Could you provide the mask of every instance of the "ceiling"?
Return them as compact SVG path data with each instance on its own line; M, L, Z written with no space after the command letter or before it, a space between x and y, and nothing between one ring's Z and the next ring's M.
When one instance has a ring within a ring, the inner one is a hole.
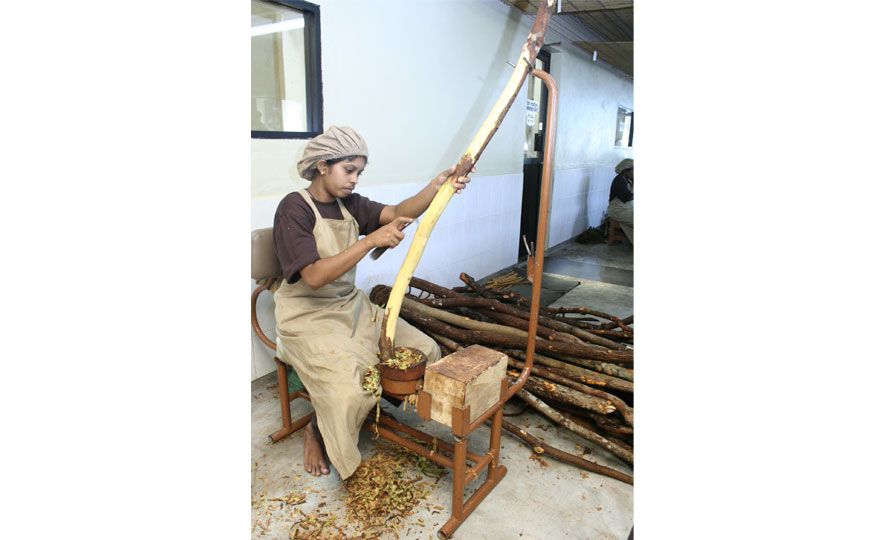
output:
M561 11L554 14L549 24L551 28L590 55L596 54L596 61L605 62L632 79L633 73L633 0L560 0ZM506 4L512 6L532 16L536 15L540 0L500 0Z

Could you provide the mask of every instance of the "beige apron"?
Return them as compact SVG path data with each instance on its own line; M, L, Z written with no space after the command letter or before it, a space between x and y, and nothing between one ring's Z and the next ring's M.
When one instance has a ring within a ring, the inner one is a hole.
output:
M362 389L363 375L367 368L377 364L383 309L371 303L366 294L354 286L356 271L355 267L334 281L314 291L301 279L292 285L284 281L275 293L278 357L293 366L310 395L329 459L344 480L348 478L362 461L358 445L359 431L367 415L377 401L372 394ZM317 216L313 232L320 258L327 258L338 254L358 240L358 224L340 200L336 198L344 220L322 218L306 189L299 192ZM433 340L400 318L396 330L396 345L415 347L427 354L430 362L434 362L441 357L439 348Z

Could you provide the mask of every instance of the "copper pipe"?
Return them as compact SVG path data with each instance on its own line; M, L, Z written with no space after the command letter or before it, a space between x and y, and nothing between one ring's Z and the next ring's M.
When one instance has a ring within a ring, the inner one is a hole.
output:
M276 351L276 344L269 339L265 334L258 323L256 307L257 303L257 299L261 292L270 288L275 282L277 278L270 278L265 284L260 286L253 291L251 297L251 322L253 330L258 338L268 347L275 351Z
M540 306L540 298L548 221L550 192L553 169L553 160L556 125L556 116L558 92L554 79L545 71L534 69L531 74L544 82L548 90L548 104L546 122L545 146L542 173L542 182L539 206L539 216L535 254L535 279L532 285L532 292L525 366L516 382L508 391L505 401L517 393L525 383L531 370L535 351L537 330Z
M514 395L523 387L530 373L534 357L540 305L540 299L545 247L547 233L550 192L553 169L553 159L556 125L556 115L558 92L555 81L548 73L536 69L530 73L544 82L548 90L548 104L546 120L545 148L542 171L542 182L540 195L538 227L535 254L535 277L532 288L525 366L515 382L502 397L500 401L471 422L467 428L469 434L494 414Z

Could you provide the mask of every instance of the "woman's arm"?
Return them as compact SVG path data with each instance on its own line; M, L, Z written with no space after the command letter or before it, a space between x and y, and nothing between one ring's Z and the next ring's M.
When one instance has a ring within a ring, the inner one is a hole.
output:
M311 288L315 290L336 280L350 270L371 250L377 247L394 248L401 242L404 236L401 229L414 220L406 217L397 217L391 222L362 238L355 243L336 255L326 258L322 258L302 268L300 272L301 279Z
M428 208L440 187L444 184L447 179L455 170L455 166L453 166L442 172L429 182L427 186L410 198L404 200L397 205L389 205L384 207L379 218L379 222L383 225L389 223L394 219L400 217L417 218ZM470 181L469 175L455 179L455 183L456 193L460 193Z

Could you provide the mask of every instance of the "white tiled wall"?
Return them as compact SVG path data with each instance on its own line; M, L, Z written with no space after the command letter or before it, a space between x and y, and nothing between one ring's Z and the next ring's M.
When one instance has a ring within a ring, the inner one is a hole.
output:
M462 271L478 279L517 262L522 183L521 173L483 177L474 175L468 188L453 197L437 223L414 275L444 286L451 287L464 284L457 278ZM418 226L412 225L405 232L405 241L397 248L389 251L375 261L367 257L357 265L356 285L368 293L377 284L392 285ZM359 189L359 193L379 202L396 203L415 194L427 184L421 183L369 186ZM273 218L279 199L252 199L252 229L272 226ZM275 369L272 353L252 335L253 355L252 376L253 380ZM270 293L262 293L257 308L259 320L269 337L273 340L273 302Z

